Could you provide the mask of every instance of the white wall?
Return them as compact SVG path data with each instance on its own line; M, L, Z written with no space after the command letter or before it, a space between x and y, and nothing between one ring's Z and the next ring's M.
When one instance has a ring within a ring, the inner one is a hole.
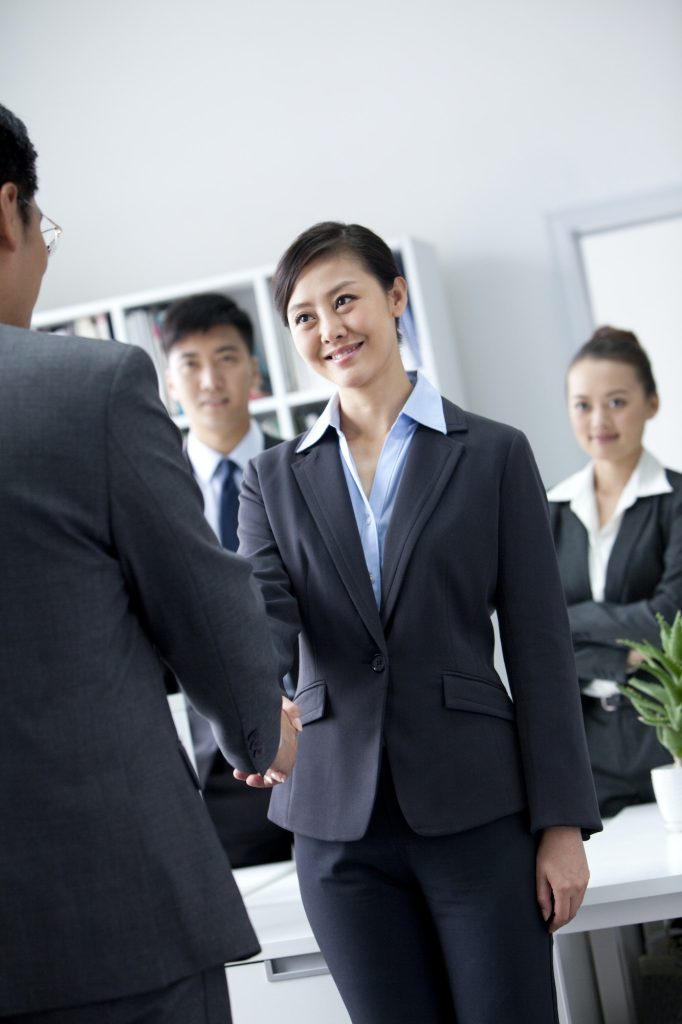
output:
M519 425L528 432L548 483L576 467L582 461L567 427L563 405L563 372L569 356L545 217L550 211L675 184L682 174L682 6L675 0L385 0L247 0L239 4L228 0L0 0L0 66L2 101L24 118L40 154L41 204L66 230L45 281L41 309L272 262L299 231L321 218L355 219L392 238L409 232L436 244L443 264L471 408Z

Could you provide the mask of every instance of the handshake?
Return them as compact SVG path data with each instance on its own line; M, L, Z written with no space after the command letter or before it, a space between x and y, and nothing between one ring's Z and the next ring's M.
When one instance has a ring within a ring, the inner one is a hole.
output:
M233 774L235 778L255 788L268 788L287 779L293 769L296 758L298 735L302 730L299 707L293 702L284 696L282 702L280 743L275 759L270 767L263 773L249 773L234 769Z

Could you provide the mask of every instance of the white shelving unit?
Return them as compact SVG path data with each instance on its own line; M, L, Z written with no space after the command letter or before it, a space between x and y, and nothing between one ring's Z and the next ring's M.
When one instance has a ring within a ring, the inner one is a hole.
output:
M34 329L98 338L111 337L121 342L138 344L149 352L157 368L160 394L180 428L185 425L181 410L175 409L166 392L164 378L164 357L159 344L158 327L167 306L177 299L198 293L215 291L227 294L249 313L254 325L255 351L261 366L264 393L252 397L251 414L281 437L291 437L305 429L325 404L331 392L330 385L309 370L295 350L288 332L274 311L271 284L274 265L240 272L216 276L173 286L42 312L34 316ZM407 313L402 319L404 360L408 369L419 368L448 398L463 404L461 373L438 262L432 245L407 237L392 247L408 281L410 301Z

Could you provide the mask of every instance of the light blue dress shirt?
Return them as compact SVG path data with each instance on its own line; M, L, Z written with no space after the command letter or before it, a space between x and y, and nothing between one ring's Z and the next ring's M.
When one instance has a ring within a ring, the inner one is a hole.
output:
M365 494L346 438L341 428L338 394L333 395L322 413L297 448L298 453L316 444L331 425L337 432L343 469L377 606L381 603L381 579L384 544L413 436L419 424L446 434L446 428L441 396L423 375L409 372L408 376L413 383L413 390L387 435L379 458L369 498Z

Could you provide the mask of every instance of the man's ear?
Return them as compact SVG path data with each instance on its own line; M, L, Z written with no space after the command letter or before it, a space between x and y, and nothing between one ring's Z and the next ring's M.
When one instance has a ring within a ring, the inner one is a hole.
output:
M13 182L5 182L0 188L0 247L10 251L15 251L19 241L19 232L23 232L24 226L19 209L19 195L17 187Z

